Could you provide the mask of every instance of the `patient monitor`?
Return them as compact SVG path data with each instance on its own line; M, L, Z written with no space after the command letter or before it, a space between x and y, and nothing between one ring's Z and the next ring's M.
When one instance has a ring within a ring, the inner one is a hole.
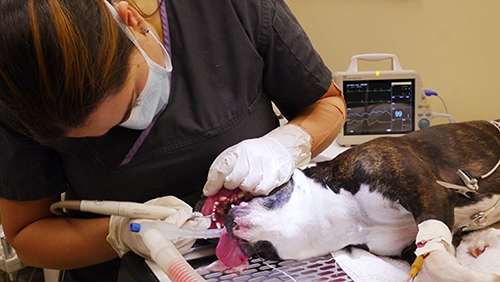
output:
M420 129L428 127L432 116L432 111L427 101L419 75L414 70L403 70L396 55L392 54L364 54L353 56L347 71L334 73L334 81L343 92L347 106L347 119L337 140L340 145L349 146L357 145L377 137L386 136L399 136ZM376 71L358 71L358 60L377 61L387 59L392 59L392 69Z

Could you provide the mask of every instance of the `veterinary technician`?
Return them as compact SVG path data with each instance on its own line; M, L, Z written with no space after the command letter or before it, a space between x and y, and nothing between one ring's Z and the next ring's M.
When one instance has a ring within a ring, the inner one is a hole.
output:
M345 106L343 98L333 83L331 74L284 2L280 0L150 0L110 3L102 0L0 0L0 10L4 16L0 28L0 203L3 229L21 260L28 265L65 270L64 281L116 281L121 255L131 249L139 253L141 240L125 239L126 219L73 213L68 217L53 216L48 208L65 192L66 199L94 199L144 202L157 198L152 204L167 205L189 213L202 194L213 195L222 185L231 188L238 186L255 194L265 194L290 177L293 169L326 148L337 135L345 119ZM270 102L275 103L291 124L280 127ZM190 223L185 217L171 219L178 225Z

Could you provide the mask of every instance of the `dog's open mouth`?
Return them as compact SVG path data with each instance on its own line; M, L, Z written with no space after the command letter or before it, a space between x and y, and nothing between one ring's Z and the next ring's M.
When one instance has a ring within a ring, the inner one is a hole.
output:
M209 229L219 228L217 229L223 228L225 224L225 220L228 213L231 208L238 205L242 202L246 202L250 201L253 197L250 192L245 192L237 188L233 190L223 188L215 195L207 198L200 212L204 215L211 215L212 219L212 223Z
M229 210L233 207L238 205L242 202L249 202L253 197L249 192L245 192L239 189L231 190L222 188L216 195L207 198L200 212L205 215L211 215L212 219L212 223L210 228L224 228L219 242L216 249L216 254L219 260L225 265L230 268L239 266L248 260L248 255L242 250L245 250L245 242L234 238L225 230L225 223Z

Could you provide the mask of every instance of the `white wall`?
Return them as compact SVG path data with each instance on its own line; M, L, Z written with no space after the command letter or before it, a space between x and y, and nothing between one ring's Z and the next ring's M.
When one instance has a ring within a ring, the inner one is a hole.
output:
M285 0L308 34L316 48L332 71L345 71L348 67L351 56L363 53L393 53L397 55L404 69L415 69L420 75L425 89L431 89L439 93L446 103L451 114L459 121L482 119L490 120L500 118L498 109L500 105L500 61L500 1L494 0ZM444 112L440 98L433 97L430 101L434 111ZM380 64L372 63L360 65L364 69L389 68L389 62ZM436 119L433 123L448 122L443 119Z

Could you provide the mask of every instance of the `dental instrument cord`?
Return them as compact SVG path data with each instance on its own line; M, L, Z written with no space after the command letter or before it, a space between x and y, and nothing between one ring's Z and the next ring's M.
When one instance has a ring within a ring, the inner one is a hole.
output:
M257 254L256 254L257 256L261 261L264 264L273 270L274 270L281 273L290 279L294 282L299 282L296 279L289 274L278 268L272 265L267 262L261 257Z
M73 200L69 201L63 201L57 202L53 204L50 206L50 210L53 214L61 216L65 216L66 215L65 210L69 209L70 210L79 210L80 208L80 202L82 201L76 200Z
M256 251L253 245L250 245L250 246L253 250L254 251L256 256L260 259L262 263L269 267L273 270L275 270L281 273L290 279L294 282L297 282L297 280L289 274L278 268L266 262Z

